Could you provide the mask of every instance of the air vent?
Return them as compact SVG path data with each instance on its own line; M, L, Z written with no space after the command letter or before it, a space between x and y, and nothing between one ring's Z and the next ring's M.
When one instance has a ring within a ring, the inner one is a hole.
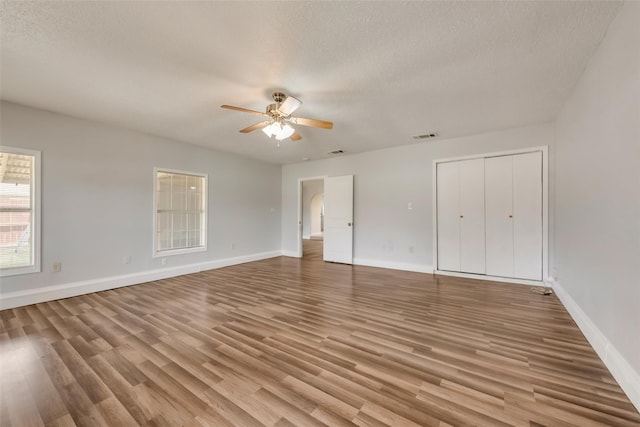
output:
M439 136L440 135L436 132L433 133L432 133L417 135L413 136L413 139L419 140L424 139L429 139L434 138Z
M343 154L344 152L343 150L339 149L337 150L331 151L327 154L337 155L338 154Z

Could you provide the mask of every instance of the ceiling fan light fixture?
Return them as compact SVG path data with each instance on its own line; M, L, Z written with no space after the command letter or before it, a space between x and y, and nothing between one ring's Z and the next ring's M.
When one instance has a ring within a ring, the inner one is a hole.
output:
M273 123L262 128L262 130L270 139L273 134L272 129L272 127Z
M295 131L295 129L291 126L289 124L285 124L281 129L279 133L277 134L276 135L276 139L279 140L283 140L290 137Z
M295 130L292 126L287 123L282 124L280 121L275 121L269 125L262 128L262 130L269 138L273 137L277 140L283 140L292 136Z
M267 126L262 129L265 134L270 138L273 136L277 136L276 137L280 134L282 130L282 126L278 121L274 121L274 122Z

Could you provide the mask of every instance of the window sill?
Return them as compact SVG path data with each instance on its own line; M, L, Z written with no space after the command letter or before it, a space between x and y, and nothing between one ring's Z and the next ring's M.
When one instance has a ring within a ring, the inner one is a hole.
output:
M159 251L155 251L152 258L161 258L171 256L187 254L193 253L206 252L208 247L204 246L203 247L199 247L180 249L176 249Z
M30 266L26 267L19 267L0 269L0 277L8 277L27 274L37 273L41 272L39 266Z

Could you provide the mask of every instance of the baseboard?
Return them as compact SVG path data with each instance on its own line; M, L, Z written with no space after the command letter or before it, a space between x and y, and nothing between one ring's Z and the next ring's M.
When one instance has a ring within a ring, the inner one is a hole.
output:
M0 294L0 310L8 309L58 299L65 298L127 286L158 280L234 265L276 257L282 255L282 251L278 250L230 258L152 270L136 273L101 278L56 285L33 289L4 293Z
M425 265L408 263L379 260L364 259L360 258L353 258L353 264L356 265L375 267L390 269L407 271L433 274L433 268L429 265Z
M554 280L551 284L556 294L577 325L615 379L629 398L633 405L640 411L640 376L600 330L560 284L560 283Z
M281 252L282 256L284 256L298 258L300 258L297 251L290 251L284 250Z
M436 270L432 273L439 275L458 277L473 279L483 280L496 282L500 282L514 284L520 284L530 286L548 286L546 282L522 279L511 278L495 276L491 276L480 274L474 274L448 271Z

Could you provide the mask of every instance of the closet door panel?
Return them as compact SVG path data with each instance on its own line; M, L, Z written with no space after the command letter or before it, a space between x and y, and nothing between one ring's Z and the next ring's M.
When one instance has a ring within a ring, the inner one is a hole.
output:
M459 190L460 186L459 177L459 162L437 163L437 228L438 270L460 271L460 234L459 211Z
M486 274L496 276L513 277L514 271L514 259L512 205L513 194L512 181L513 161L511 156L485 158L485 180L486 238Z
M459 161L460 178L460 271L466 273L485 274L485 217L484 194L484 159L478 159Z
M513 224L514 246L514 277L523 279L536 280L542 280L542 152L536 152L513 156Z

